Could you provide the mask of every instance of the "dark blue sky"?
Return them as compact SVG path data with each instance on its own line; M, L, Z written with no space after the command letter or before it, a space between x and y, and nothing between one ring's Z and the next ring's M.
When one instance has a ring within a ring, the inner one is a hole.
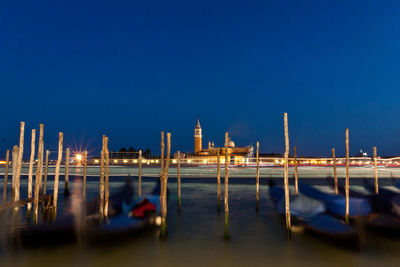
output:
M64 131L66 143L72 147L85 143L93 151L100 147L102 133L110 135L110 149L118 149L122 146L144 147L159 151L160 130L171 131L174 150L192 151L195 120L199 114L203 130L203 146L211 138L218 146L223 144L224 132L228 130L237 145L247 145L260 140L262 152L283 152L283 113L288 111L291 146L296 144L300 155L330 155L330 147L336 147L339 156L344 154L345 127L350 128L350 143L352 155L362 148L370 152L373 145L378 146L378 153L386 155L400 154L400 1L394 1L197 1L84 1L0 1L0 77L2 120L0 135L0 152L18 142L19 121L24 120L27 124L27 139L31 138L29 129L45 122L45 142L54 150L57 145L58 131Z

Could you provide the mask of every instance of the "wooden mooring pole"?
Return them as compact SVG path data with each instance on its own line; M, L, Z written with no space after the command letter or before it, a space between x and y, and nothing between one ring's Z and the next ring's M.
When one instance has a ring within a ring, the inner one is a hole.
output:
M142 150L139 150L138 168L138 194L139 198L141 197L142 193Z
M377 149L375 145L373 148L373 154L374 168L374 172L375 188L375 193L378 194L379 194L378 176L377 159Z
M109 155L108 144L109 140L107 136L106 138L105 143L105 195L104 210L104 214L105 218L108 218L109 197Z
M34 129L32 129L31 136L31 151L29 164L28 177L28 198L31 198L32 196L32 189L33 167L35 155L35 150L36 134L36 130ZM27 210L26 217L29 218L31 214L31 209L32 205L30 201L27 205Z
M87 150L84 151L83 162L83 168L84 166L83 173L83 201L85 201L86 197L86 187L87 171L87 163L88 157L87 159L88 155Z
M43 190L43 194L46 195L47 189L47 184L48 170L48 166L50 151L48 150L46 150L45 165L44 175Z
M218 148L217 151L217 209L219 213L221 209L221 182L220 177L221 179L220 162L220 148Z
M43 147L44 124L40 124L39 136L38 151L38 157L36 174L35 181L34 202L34 214L33 219L35 224L39 223L38 222L38 215L39 199L39 195L41 180L42 166L42 161L43 157L42 157L44 145Z
M332 148L332 157L333 161L334 177L334 190L336 195L338 195L339 191L338 193L338 185L337 168L336 161L335 148Z
M346 129L346 142L345 140L346 146L346 163L345 182L345 201L346 208L345 206L346 221L348 224L349 220L349 129Z
M67 196L69 195L69 167L70 153L70 149L68 148L66 148L65 157L65 173L64 180L65 184L64 189L64 195Z
M60 168L62 160L63 146L63 133L61 132L59 132L59 136L58 153L58 158L56 164L54 181L53 198L53 220L57 219L56 218L57 212L58 189L59 182Z
M294 157L295 173L295 194L298 195L298 166L297 155L297 151L296 146L293 147L294 153Z
M161 178L161 194L160 198L161 202L161 225L160 238L165 238L167 234L167 219L166 221L167 213L167 191L168 175L169 163L170 159L171 141L171 134L167 132L167 154L166 161ZM162 137L162 147L164 144L163 139ZM163 133L162 136L163 137Z
M41 150L41 157L40 164L41 162L40 171L40 176L39 183L40 181L39 188L39 192L40 194L43 193L43 174L44 160L44 156L45 152L44 147L44 141L42 141Z
M103 135L102 140L102 146L100 162L100 176L99 191L100 195L99 212L99 216L100 220L103 220L104 214L104 171L105 151L105 141L106 137L107 136Z
M285 155L284 153L285 158L284 179L285 200L285 208L286 226L287 232L290 233L291 227L290 203L289 194L289 189L288 172L288 168L289 148L289 141L288 124L287 113L284 113L284 126L285 146Z
M225 219L225 224L224 237L225 239L229 239L229 201L228 203L229 189L228 187L229 183L229 164L228 145L229 139L228 132L226 132L225 135L225 175L224 184L225 182L224 189L224 199Z
M161 147L160 164L160 169L161 177L163 172L164 166L164 155L165 151L164 153L165 148L164 139L164 133L162 130L161 135Z
M21 176L22 160L23 156L24 140L24 134L25 124L26 123L22 122L20 124L20 134L18 156L18 160L16 174L15 188L14 197L14 201L18 201L20 198L20 180ZM18 207L13 210L18 211Z
M18 161L19 147L16 145L14 145L12 152L12 186L11 188L12 198L15 198L15 192L16 188L15 188L17 177Z
M178 197L178 212L182 211L181 210L181 158L180 151L177 151L177 187L178 193L177 191Z
M259 211L259 141L257 141L256 150L256 211Z
M9 162L9 149L7 149L6 152L6 159L5 168L4 179L3 196L3 202L7 201L7 194L8 182L8 178Z

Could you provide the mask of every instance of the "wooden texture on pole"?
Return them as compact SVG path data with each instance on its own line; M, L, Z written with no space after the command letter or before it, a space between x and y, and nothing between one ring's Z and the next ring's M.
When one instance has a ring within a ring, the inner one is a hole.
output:
M220 211L221 209L221 180L220 161L220 154L221 152L219 147L217 150L217 210Z
M161 151L160 166L160 170L161 176L162 176L164 168L164 155L165 151L163 150L165 150L164 137L164 133L165 132L161 131Z
M86 197L86 187L87 171L87 163L88 157L87 159L88 155L87 150L84 151L83 162L83 168L84 166L83 173L83 201L85 201Z
M293 147L294 151L294 156L295 172L295 194L298 195L298 166L297 155L297 151L296 146Z
M26 197L31 198L32 196L32 189L33 167L35 155L35 150L36 134L36 130L34 129L32 129L31 136L31 151L29 164L28 177L28 196ZM28 202L27 207L27 217L29 217L30 216L32 204Z
M228 145L229 139L228 132L226 132L225 135L225 166L224 193L224 200L225 220L225 224L224 237L225 239L229 239L229 201L228 203L229 189L228 187L229 183L229 164Z
M349 129L346 129L346 138L345 142L346 146L346 162L345 181L345 206L346 221L348 224L349 218Z
M139 198L141 197L142 193L142 150L139 150L138 168L138 194Z
M42 184L43 180L43 174L44 158L44 153L45 155L44 146L44 142L42 139L41 150L41 157L40 164L41 162L40 169L40 173L39 178L40 176L39 183L39 192L42 193L43 188Z
M38 213L40 184L41 184L41 177L42 169L41 171L42 165L42 157L44 145L43 147L44 124L40 124L39 136L38 151L38 157L36 174L35 181L34 202L34 214L33 218L35 223L39 222L38 221Z
M4 178L3 195L3 201L5 202L7 199L7 194L8 182L8 178L9 162L9 149L7 149L6 152L6 158L5 169Z
M99 189L100 197L99 210L99 214L100 220L102 220L104 215L104 170L105 152L105 141L106 137L107 136L103 135L102 140L102 146L100 162L100 178Z
M14 145L12 152L12 189L12 197L15 198L15 192L16 188L15 188L17 177L18 161L19 147L16 145Z
M109 140L107 136L106 138L105 143L105 195L104 210L104 214L105 218L108 218L109 197L109 155L108 144Z
M334 190L336 195L338 195L339 191L338 193L338 185L337 168L336 161L335 148L332 148L332 157L333 161L334 177Z
M289 191L288 170L289 148L289 141L288 124L287 113L284 113L284 126L285 146L285 155L284 153L285 158L284 179L285 199L285 207L286 227L289 232L291 228L291 221L290 206Z
M256 150L256 211L259 211L259 141L257 141Z
M64 189L64 195L69 195L69 169L70 149L68 148L66 148L65 155L65 171L64 180L65 184Z
M46 195L47 191L47 184L48 170L48 166L50 151L48 150L46 150L45 164L44 175L43 190L43 194Z
M177 187L178 193L178 211L182 210L181 209L181 156L180 151L177 151Z
M20 198L20 184L21 172L23 155L24 141L24 134L25 124L26 123L22 122L20 124L20 134L18 156L18 163L16 173L15 189L14 196L14 201L18 201Z
M375 145L373 148L374 170L374 174L375 186L375 193L377 194L379 193L378 176L377 159L377 149Z
M166 219L167 215L167 193L168 175L169 163L170 159L171 141L171 134L167 132L167 154L166 161L161 178L161 209L161 230L160 235L161 237L165 237L167 233L167 223ZM163 141L164 141L162 138L162 146L164 145Z
M58 153L58 158L56 164L54 181L53 198L53 219L55 219L57 214L57 208L58 192L59 182L60 168L62 160L63 148L63 133L61 132L59 132L59 136Z

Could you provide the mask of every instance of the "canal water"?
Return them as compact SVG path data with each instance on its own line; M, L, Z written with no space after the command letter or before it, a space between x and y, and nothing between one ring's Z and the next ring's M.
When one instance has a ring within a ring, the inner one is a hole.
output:
M77 244L50 247L39 247L32 249L13 249L2 246L0 253L0 266L169 266L339 266L400 266L400 239L391 238L367 233L365 246L359 251L347 250L303 233L294 233L289 241L285 235L284 220L276 214L268 195L267 179L261 179L261 199L259 212L255 212L255 179L238 178L230 179L229 194L230 218L230 240L224 240L224 212L217 213L216 179L182 179L182 209L180 214L177 210L176 178L169 178L168 223L168 235L166 240L160 240L158 230L150 231L114 244L97 246L81 246ZM98 178L90 177L87 184L87 199L94 198L98 193ZM111 177L110 193L115 192L124 183L125 177ZM156 178L143 178L143 194L150 193L156 182ZM71 191L81 187L81 177L71 177ZM63 211L63 182L60 182L59 213ZM26 183L23 177L21 187L21 195L26 196ZM49 177L48 188L53 188L53 177ZM328 185L319 182L318 187L327 189ZM137 189L137 181L134 177L133 182Z

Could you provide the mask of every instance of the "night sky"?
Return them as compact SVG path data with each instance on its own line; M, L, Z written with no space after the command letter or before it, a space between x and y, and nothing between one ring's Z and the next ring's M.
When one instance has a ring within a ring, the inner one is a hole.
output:
M345 127L350 129L350 152L355 155L361 148L370 153L375 144L380 155L400 155L400 1L231 1L103 1L0 1L0 84L1 100L0 153L18 143L19 121L26 121L25 147L29 147L30 129L37 128L40 122L45 123L45 146L56 151L58 131L64 131L66 145L75 148L82 145L92 151L99 151L102 133L110 136L110 150L131 146L159 152L160 130L172 132L172 149L193 152L193 131L198 114L203 130L203 147L211 139L219 146L223 145L224 132L228 130L237 145L255 144L258 139L261 143L261 152L284 152L283 113L288 112L291 147L296 144L299 155L329 156L331 147L336 147L338 157L345 154Z

